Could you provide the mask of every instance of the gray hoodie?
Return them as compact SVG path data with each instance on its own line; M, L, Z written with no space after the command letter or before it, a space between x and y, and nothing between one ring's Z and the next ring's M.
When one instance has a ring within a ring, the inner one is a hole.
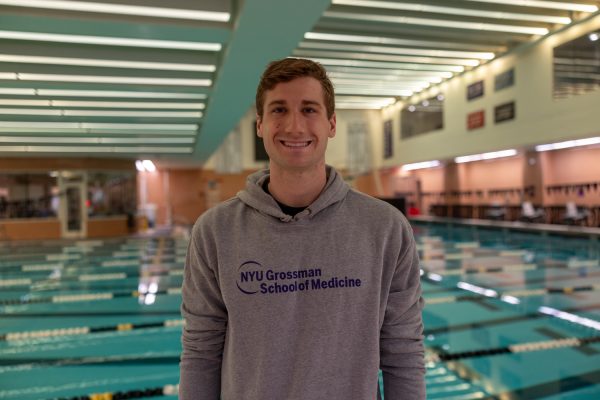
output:
M421 308L423 304L420 291L418 259L410 226L399 211L385 203L350 189L332 167L327 167L327 183L319 197L302 212L293 217L283 213L273 198L261 188L270 173L264 170L248 177L246 189L233 198L209 210L200 217L194 226L185 267L182 310L186 323L182 337L180 399L187 400L276 400L369 400L378 398L378 370L383 370L385 400L425 398Z

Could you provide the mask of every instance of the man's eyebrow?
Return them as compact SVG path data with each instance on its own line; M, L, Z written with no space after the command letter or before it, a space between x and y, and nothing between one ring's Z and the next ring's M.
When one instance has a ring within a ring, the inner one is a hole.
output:
M285 105L286 103L286 101L284 100L271 100L267 105L267 106L276 105Z
M319 107L322 107L322 104L320 102L313 100L304 100L302 101L303 105L315 105Z

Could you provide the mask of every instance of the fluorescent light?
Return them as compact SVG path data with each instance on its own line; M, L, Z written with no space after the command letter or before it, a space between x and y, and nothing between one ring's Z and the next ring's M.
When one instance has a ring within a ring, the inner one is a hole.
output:
M428 273L427 276L430 279L438 282L443 280L443 277L441 275L434 273Z
M155 165L154 164L151 160L143 160L142 163L146 170L150 172L154 172L156 169Z
M530 21L563 24L567 24L571 23L571 19L566 17L562 17L516 13L468 9L464 8L438 6L414 3L364 0L332 0L333 4L375 8L379 8L431 13L457 15L496 19L504 19Z
M402 166L402 170L407 171L437 167L441 165L441 164L438 160L434 160L432 161L428 161L409 164L406 164Z
M354 109L358 110L365 109L381 109L387 106L381 104L375 103L347 103L341 102L337 103L336 101L336 109L349 109L354 110Z
M153 109L205 109L205 103L199 103L155 102L132 102L88 101L69 101L32 99L34 100L12 99L0 99L0 106L34 106L57 107L102 108L130 108Z
M0 129L7 128L53 128L96 129L109 129L118 130L122 129L131 130L171 130L176 131L180 130L189 131L193 131L197 130L199 126L196 124L158 124L116 123L94 123L72 122L33 122L11 121L2 121Z
M340 59L318 58L309 57L314 61L318 62L324 65L333 65L351 67L363 67L386 68L398 70L409 70L427 72L431 71L454 72L463 72L464 68L461 66L444 66L424 64L404 64L387 62L367 61L360 60Z
M141 138L137 137L133 138L92 137L66 137L46 136L42 137L20 136L0 136L0 143L34 143L89 144L190 144L194 143L195 139L190 137L184 138L163 138Z
M376 88L391 88L403 90L420 89L425 88L429 86L428 82L411 81L397 82L390 82L374 80L358 79L353 79L333 78L332 81L336 88L343 86L367 87Z
M451 28L482 31L491 31L539 35L546 35L549 31L545 28L528 27L515 25L507 25L483 23L478 22L458 21L444 20L398 16L363 14L357 14L346 12L340 12L326 11L322 16L332 18L394 23L401 24L433 26Z
M354 103L374 103L381 104L385 106L391 105L395 103L396 99L393 97L369 97L363 96L365 97L357 96L336 96L335 100L337 105L337 102Z
M79 146L0 146L0 152L17 152L34 153L38 152L47 153L184 153L188 154L193 152L192 147L166 147L162 146L152 147L143 147L129 146L125 147L113 146L109 147Z
M157 70L187 71L200 72L213 72L217 69L215 65L201 64L166 63L160 62L132 61L100 59L89 59L56 57L30 56L18 55L0 54L0 62L23 63L40 64L63 65L99 67L122 68L144 69Z
M454 159L455 163L462 163L475 161L495 159L496 158L500 158L513 156L517 154L517 150L511 149L510 150L506 150L473 155L457 157Z
M135 164L138 171L139 172L144 172L145 170L145 169L141 160L136 160Z
M336 87L336 94L361 95L370 95L397 96L408 97L413 95L415 91L408 90L404 90L389 88L374 88L374 89L354 87Z
M591 138L582 139L576 140L572 140L561 142L536 146L535 148L538 152L569 148L583 146L591 145L600 144L600 137L593 137Z
M382 44L398 46L412 46L438 48L458 49L463 50L469 47L469 45L464 43L459 43L431 41L392 38L386 37L357 35L337 34L314 32L307 32L304 36L305 39L334 41L349 42L365 43ZM506 47L499 46L495 47L496 51L502 52L506 51ZM485 59L491 54L492 55L490 59L493 58L493 53L480 53L483 54L489 54L485 57L474 57Z
M0 5L17 7L38 8L85 12L115 14L143 16L159 18L194 20L222 22L228 22L230 19L230 13L223 12L205 11L189 9L178 9L162 7L155 7L94 2L71 1L55 0L27 0L27 3L20 0L0 0Z
M25 88L0 88L0 94L11 95L33 95L37 94L35 89Z
M101 110L80 110L58 109L36 109L16 108L12 109L6 108L0 108L0 114L11 115L37 115L70 116L86 116L109 117L129 117L152 118L198 118L202 117L202 112L192 112L162 111L113 111L109 110L105 111Z
M494 58L494 53L475 52L447 50L422 49L378 46L350 45L327 43L301 42L299 47L304 48L339 50L362 52L398 54L414 55L423 56L438 57L482 59L490 60Z
M142 98L146 99L155 98L184 99L206 99L208 95L199 93L180 93L158 92L134 91L117 91L95 90L66 90L44 89L26 89L35 91L35 95L44 96L80 97L112 97L135 98ZM5 93L9 95L13 93Z
M572 2L561 2L537 0L465 0L470 1L480 2L501 4L521 6L540 8L544 8L564 10L586 12L592 13L598 11L598 7L587 4L579 4Z
M341 59L362 60L370 60L391 62L398 63L416 63L414 64L398 64L399 68L426 70L431 70L459 72L465 71L463 65L475 66L480 64L477 60L470 60L442 59L427 57L397 56L391 55L342 52L329 51L297 50L292 53L297 56L310 57L328 57ZM417 69L412 66L419 66ZM452 65L451 62L455 64L459 65Z
M101 76L83 75L36 74L34 73L16 73L12 79L24 81L38 81L61 82L74 82L97 83L124 84L159 85L182 86L210 86L213 82L209 79L188 79L168 78L146 77ZM2 74L0 74L0 79L2 79ZM3 78L7 80L12 78Z
M428 87L433 81L437 81L439 78L432 78L428 81L421 78L401 78L397 77L375 76L369 77L365 75L345 74L336 74L330 73L329 76L332 81L336 84L350 84L365 85L369 84L376 85L384 85L388 87L392 85L399 86L406 85L404 86L421 87Z
M100 36L76 35L28 32L12 31L0 31L0 39L51 42L69 43L133 47L156 48L186 50L209 51L220 51L222 46L218 43L209 43L186 41L154 40Z
M109 110L105 111L91 110L61 110L64 116L87 116L110 117L129 117L152 118L201 118L203 114L200 112L189 112L181 111L183 112L171 111L115 111Z
M589 40L593 42L597 41L600 37L600 35L597 33L593 33L589 34Z
M329 75L339 73L358 74L369 77L378 77L381 75L396 76L400 79L411 79L418 78L424 80L429 80L435 78L450 78L453 76L453 72L435 71L402 70L396 69L367 68L355 67L337 66L333 65L334 66L328 66L327 70Z

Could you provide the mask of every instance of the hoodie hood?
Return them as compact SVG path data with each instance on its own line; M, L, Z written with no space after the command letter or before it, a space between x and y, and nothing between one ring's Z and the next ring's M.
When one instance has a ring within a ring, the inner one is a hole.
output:
M347 194L349 187L333 167L326 165L326 174L327 178L325 186L315 201L309 205L306 209L295 216L288 215L283 212L273 197L264 191L263 186L265 182L270 178L270 172L268 169L259 171L248 176L245 190L238 192L237 197L248 206L253 208L261 213L278 219L284 222L289 222L312 218L321 211L342 200Z

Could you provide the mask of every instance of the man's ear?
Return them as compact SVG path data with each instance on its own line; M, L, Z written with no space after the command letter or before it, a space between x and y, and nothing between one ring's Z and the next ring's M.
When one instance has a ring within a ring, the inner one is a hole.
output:
M331 117L329 119L330 126L330 130L328 134L328 137L331 138L335 137L336 133L336 115L334 112Z
M262 118L257 113L256 115L256 128L257 136L262 138Z

